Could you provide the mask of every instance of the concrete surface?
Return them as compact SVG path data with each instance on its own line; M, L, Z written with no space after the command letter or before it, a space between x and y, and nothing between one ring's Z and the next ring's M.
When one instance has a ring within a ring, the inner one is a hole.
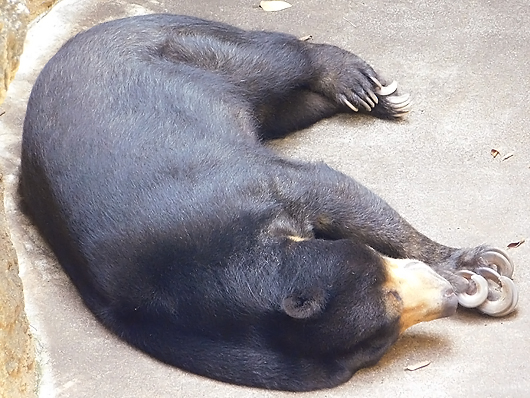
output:
M19 145L26 100L39 70L69 36L98 22L139 13L166 12L189 14L228 22L244 28L280 30L300 36L312 34L315 41L332 43L358 53L387 77L398 79L402 90L411 92L416 103L408 121L393 123L362 117L339 116L271 145L287 155L305 159L322 160L365 183L389 201L405 217L430 237L448 245L469 246L487 242L501 247L530 236L530 117L529 113L530 61L530 9L526 0L449 2L444 0L294 1L292 9L268 14L257 7L258 1L228 0L224 2L200 0L186 2L146 0L130 1L62 0L50 13L32 26L19 72L0 111L0 157L8 185L6 202L13 238L21 265L30 322L40 348L42 397L285 397L296 395L236 387L197 377L159 363L124 344L101 327L81 303L73 288L34 230L16 209L16 178L19 161ZM377 366L361 371L347 384L332 390L297 395L311 397L530 397L529 242L509 251L516 265L515 280L520 289L519 310L511 316L498 320L462 310L454 317L412 327ZM403 370L405 366L427 360L431 365L413 372ZM495 160L489 153L493 147L502 153ZM502 157L512 151L514 156L502 161Z

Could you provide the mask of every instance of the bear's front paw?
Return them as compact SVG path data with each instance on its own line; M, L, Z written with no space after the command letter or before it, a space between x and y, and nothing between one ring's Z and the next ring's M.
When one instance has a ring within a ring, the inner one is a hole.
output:
M339 101L355 112L362 111L371 113L378 117L389 119L397 119L405 117L410 111L412 103L411 98L409 94L397 95L397 82L393 82L385 86L375 77L369 76L374 85L373 90L364 88L363 90L352 90L348 93L339 94Z
M467 286L457 294L459 302L462 306L469 308L476 308L481 312L488 315L499 317L507 315L515 310L518 300L518 290L511 278L512 278L514 267L513 263L507 254L503 250L496 248L484 247L478 249L471 258L464 256L460 259L460 267L464 268L459 270L455 274L463 278L466 282Z

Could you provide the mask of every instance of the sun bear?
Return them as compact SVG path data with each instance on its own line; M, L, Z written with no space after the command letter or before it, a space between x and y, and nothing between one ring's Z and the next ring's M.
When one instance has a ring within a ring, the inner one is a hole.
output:
M494 306L493 316L512 312L517 300L511 284L512 263L501 250L484 246L468 249L447 248L420 234L383 200L359 183L322 163L310 163L284 159L262 143L269 139L280 137L338 113L359 111L390 120L402 117L410 110L410 96L397 94L395 83L388 83L358 56L333 46L306 42L282 33L243 30L224 24L185 16L148 15L107 22L72 37L46 65L32 89L23 129L20 187L23 204L89 308L103 324L122 339L162 361L193 373L227 382L263 388L302 391L333 387L348 380L359 369L376 363L406 327L455 313L459 298L469 306ZM497 280L510 293L497 300L475 295L486 279Z

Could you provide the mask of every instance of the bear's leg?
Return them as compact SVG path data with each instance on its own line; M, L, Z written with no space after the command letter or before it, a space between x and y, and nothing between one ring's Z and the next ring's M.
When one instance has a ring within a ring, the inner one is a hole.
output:
M188 25L165 31L168 35L162 46L153 51L166 60L170 59L178 63L185 63L197 68L210 71L221 76L234 87L238 94L248 102L253 110L259 127L258 133L263 139L277 137L308 126L321 119L342 112L364 112L381 118L396 119L406 115L410 109L410 96L397 96L396 84L385 85L385 80L376 73L371 66L354 54L331 45L304 42L293 36L276 32L246 31L224 24L193 19Z
M307 127L321 119L343 112L360 112L386 119L399 119L407 115L411 106L410 94L398 95L396 82L385 85L385 80L376 73L371 66L354 54L334 46L323 44L300 43L303 49L303 53L309 57L310 68L304 73L305 81L298 76L299 82L290 90L284 90L281 97L269 97L267 102L257 108L258 119L261 123L261 135L265 138L277 137L296 130Z
M324 165L310 165L302 171L299 166L290 171L296 175L285 176L287 183L280 188L288 198L298 198L295 205L298 213L308 221L315 236L326 239L352 239L366 244L387 257L416 259L426 263L452 284L459 297L461 304L470 307L479 306L479 310L490 315L503 316L513 311L518 299L517 290L510 278L513 272L513 264L504 251L488 246L481 246L473 248L452 248L435 242L416 230L381 198L354 180L339 173ZM488 287L487 280L492 282L494 286ZM496 292L500 286L500 293Z

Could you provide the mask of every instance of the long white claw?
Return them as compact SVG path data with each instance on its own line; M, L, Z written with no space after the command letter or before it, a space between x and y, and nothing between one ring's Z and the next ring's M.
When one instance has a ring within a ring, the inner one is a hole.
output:
M374 107L376 103L377 105L379 101L379 100L377 96L376 96L374 92L370 91L368 91L368 94L374 103Z
M386 86L384 86L375 91L377 92L376 93L382 96L387 96L394 93L397 89L397 83L398 82L394 81L393 82Z
M476 287L476 291L471 294L466 293L468 292L458 293L457 296L459 304L465 307L470 308L474 308L484 303L488 296L488 284L487 280L483 277L471 271L465 270L461 270L456 272L456 274L463 277L469 281L473 281Z
M407 93L399 96L388 96L387 101L399 108L400 106L404 107L408 105L410 101L410 94Z
M371 109L375 107L376 104L374 102L370 97L369 95L366 95L364 99L366 103L370 106Z
M400 106L394 107L394 111L393 116L397 118L401 118L407 116L409 113L411 111L413 102L411 100L410 102L403 106Z
M345 98L342 98L342 101L351 109L355 112L358 112L358 108L357 108L350 102Z
M410 102L402 106L398 106L394 107L395 112L398 113L408 113L411 111L413 102Z
M500 249L496 248L492 248L482 254L481 256L488 264L496 266L497 271L500 275L505 276L512 278L513 273L514 269L514 265L512 261L506 252Z
M410 110L405 111L407 112L401 112L393 114L393 117L400 119L398 118L404 118L408 116L410 111Z
M379 89L382 89L383 87L383 86L379 80L377 78L370 76L370 78Z
M480 268L475 271L488 280L492 281L500 287L500 297L496 298L488 298L480 305L476 308L481 312L487 315L498 317L506 316L515 310L518 302L518 289L510 278L498 274L497 272L490 268Z
M369 112L373 109L372 108L367 102L362 99L359 99L359 103Z
M403 106L398 106L394 107L395 111L398 113L407 113L411 111L412 107L412 101Z

